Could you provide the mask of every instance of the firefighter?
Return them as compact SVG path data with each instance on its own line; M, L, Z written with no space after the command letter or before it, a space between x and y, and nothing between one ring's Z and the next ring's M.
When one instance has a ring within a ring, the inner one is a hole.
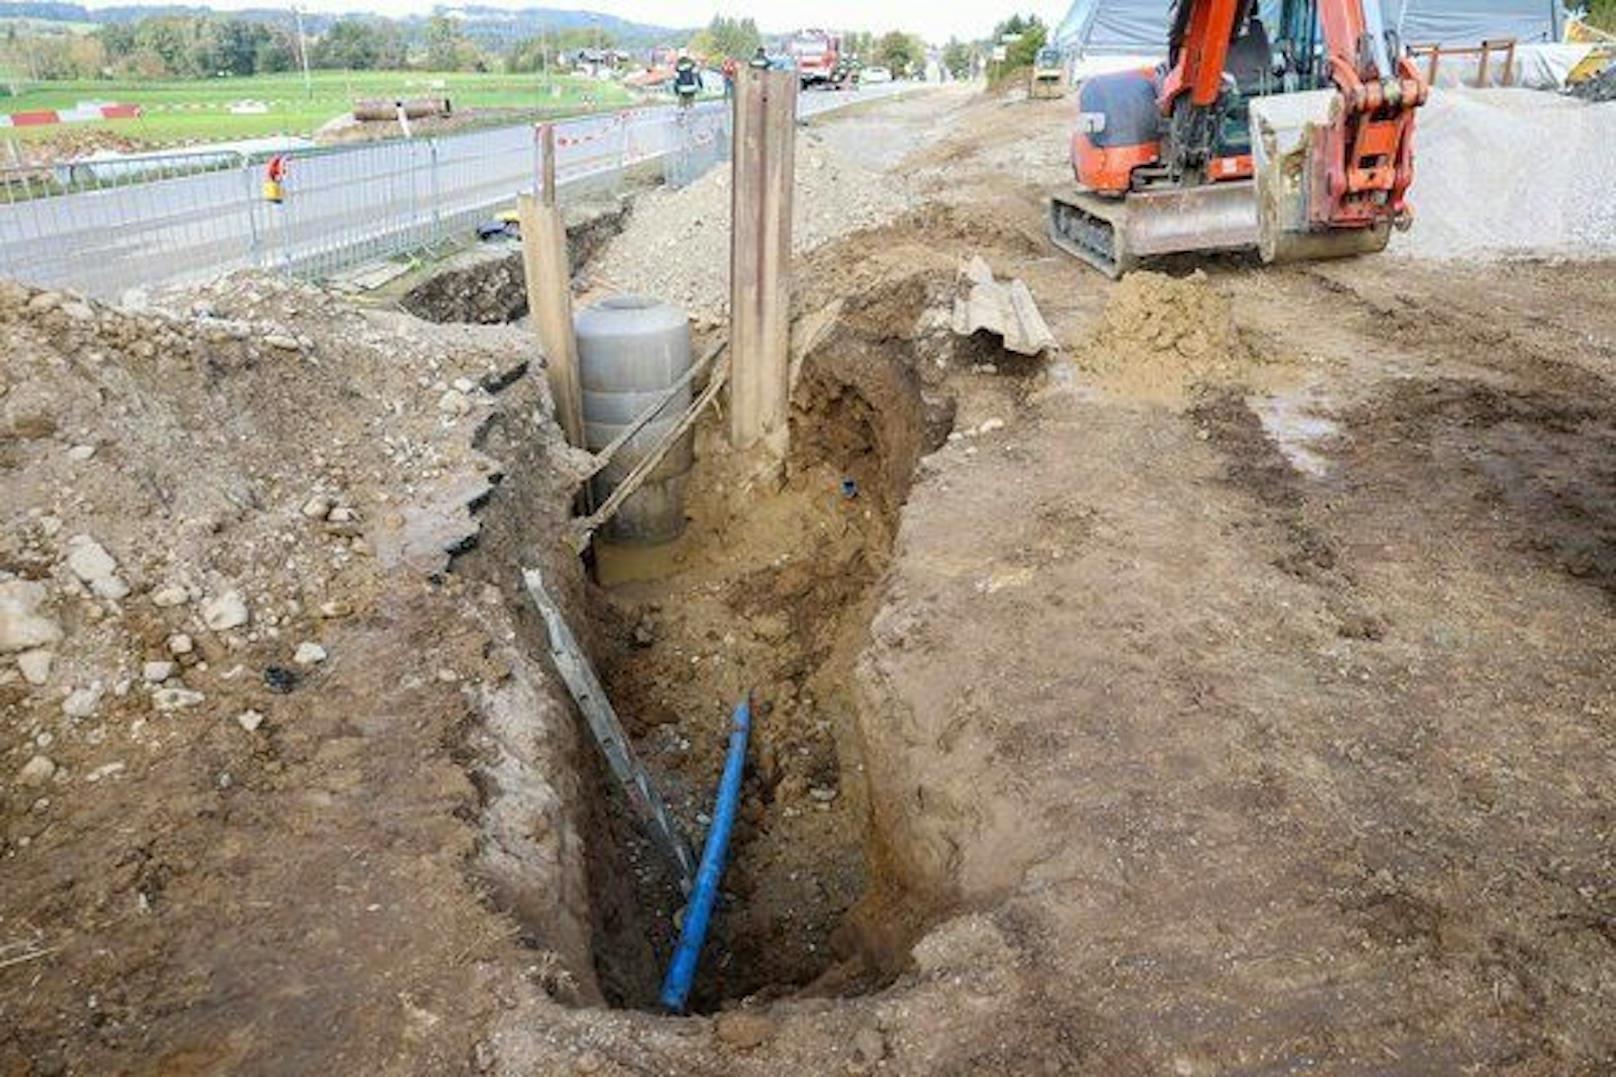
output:
M701 83L699 70L695 60L687 54L681 54L675 66L674 89L681 107L691 107L700 89Z

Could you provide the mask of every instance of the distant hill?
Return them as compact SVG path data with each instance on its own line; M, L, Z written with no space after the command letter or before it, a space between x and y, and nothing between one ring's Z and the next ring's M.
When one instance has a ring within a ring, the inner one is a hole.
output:
M536 7L510 10L482 5L438 5L433 11L457 18L468 37L491 46L507 44L545 32L598 27L621 46L638 47L681 40L692 31L637 22L611 15L581 10ZM290 17L287 8L260 8L217 12L207 6L182 4L143 6L126 5L98 8L54 0L3 0L0 4L0 18L26 18L107 25L125 23L153 15L204 16L213 14L284 26ZM310 33L321 34L339 15L308 12L303 20ZM392 19L408 31L419 30L428 21L426 15L411 15ZM344 16L382 17L363 12L351 12Z

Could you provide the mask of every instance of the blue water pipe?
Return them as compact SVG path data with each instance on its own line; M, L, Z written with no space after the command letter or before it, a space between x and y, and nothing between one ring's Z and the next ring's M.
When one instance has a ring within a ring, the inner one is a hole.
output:
M730 835L739 802L750 724L750 696L749 692L735 708L726 760L710 828L703 848L695 882L686 907L679 940L662 985L660 1000L662 1007L673 1013L683 1012L692 986L724 867Z

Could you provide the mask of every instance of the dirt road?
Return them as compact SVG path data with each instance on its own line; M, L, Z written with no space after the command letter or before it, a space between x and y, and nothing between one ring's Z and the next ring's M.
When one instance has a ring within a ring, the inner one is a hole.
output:
M802 344L786 475L763 482L702 431L685 539L652 558L602 550L594 582L558 551L566 469L535 376L489 381L474 422L411 428L410 459L501 476L472 500L479 533L429 572L357 561L331 580L359 609L322 630L334 658L291 696L239 692L187 666L186 680L229 699L229 713L160 718L191 734L91 785L83 776L102 760L58 693L5 685L5 855L0 950L0 1070L7 1072L941 1073L1604 1072L1616 1064L1616 903L1611 706L1616 696L1616 263L1449 264L1389 257L1269 270L1229 259L1111 283L1054 252L1042 237L1041 196L1064 177L1065 104L984 100L951 90L814 125L823 152L888 177L914 209L801 256L794 299ZM718 769L728 704L750 685L761 701L735 854L692 1018L648 1013L677 901L570 722L512 575L535 560L551 574L676 814L699 835ZM298 393L300 414L335 423L343 400L377 428L441 414L435 366L376 364L358 322L344 345L319 340L351 393ZM1029 284L1061 347L1031 361L946 328L959 259L972 253ZM220 533L298 517L309 488L297 462L278 463ZM8 475L39 482L47 443L16 378L5 396ZM347 479L366 520L413 516L392 449ZM282 637L220 641L208 664L261 669L313 628L292 611ZM24 504L4 566L24 579L55 580ZM452 330L496 367L520 350L496 327ZM230 718L244 705L271 709L266 743L247 750ZM55 784L22 784L21 768L41 752L63 764ZM147 568L109 624L145 610ZM88 624L63 597L64 654ZM154 490L183 478L145 449ZM209 390L229 397L242 372L216 367ZM276 315L313 335L304 309ZM142 627L146 647L179 625Z

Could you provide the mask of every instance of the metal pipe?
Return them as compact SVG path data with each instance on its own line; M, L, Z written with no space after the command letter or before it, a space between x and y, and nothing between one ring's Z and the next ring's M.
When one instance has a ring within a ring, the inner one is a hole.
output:
M670 1012L683 1012L694 979L725 862L730 834L739 801L750 725L750 695L749 691L735 709L727 756L710 828L703 849L695 885L685 910L679 941L662 986L659 1002Z

